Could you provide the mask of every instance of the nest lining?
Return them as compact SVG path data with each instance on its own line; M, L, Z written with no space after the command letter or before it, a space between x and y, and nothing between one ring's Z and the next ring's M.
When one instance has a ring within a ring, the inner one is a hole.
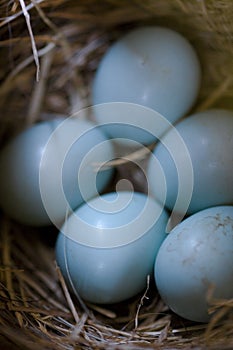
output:
M140 25L149 24L164 25L180 32L189 39L197 51L202 65L203 78L199 97L192 111L204 110L210 107L233 108L233 25L232 21L233 3L227 0L217 1L152 0L127 2L114 0L95 1L35 0L14 2L0 1L1 20L0 24L1 42L0 73L1 145L20 130L46 117L48 113L69 115L78 110L90 105L90 89L92 78L101 57L110 44L128 30ZM152 281L148 281L148 287L145 292L126 302L114 307L103 307L82 303L70 294L56 265L53 247L57 232L52 228L36 229L20 226L1 214L0 308L0 342L4 349L168 349L233 349L233 301L211 300L210 312L216 311L209 324L205 325L188 322L171 313L152 287Z

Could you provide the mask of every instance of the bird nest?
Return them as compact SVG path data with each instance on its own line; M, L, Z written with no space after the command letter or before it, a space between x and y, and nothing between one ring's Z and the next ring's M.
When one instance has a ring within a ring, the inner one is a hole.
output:
M144 24L162 25L178 31L190 41L197 51L202 67L202 82L198 98L192 111L198 111L213 107L233 109L233 2L226 0L144 0L121 1L113 0L29 0L9 1L1 0L0 5L0 45L1 49L0 62L0 120L1 146L14 135L29 125L58 114L70 115L90 105L90 87L95 71L102 56L112 42L131 29ZM172 313L162 301L148 278L147 287L144 292L129 300L116 305L104 307L77 300L68 290L63 278L55 263L54 246L57 233L54 227L36 229L17 224L1 213L0 240L0 309L0 343L2 349L161 349L233 349L233 300L213 300L209 294L211 321L207 324L199 324L185 320ZM127 169L127 176L134 180L133 170ZM124 173L124 168L120 164L116 164L120 174Z

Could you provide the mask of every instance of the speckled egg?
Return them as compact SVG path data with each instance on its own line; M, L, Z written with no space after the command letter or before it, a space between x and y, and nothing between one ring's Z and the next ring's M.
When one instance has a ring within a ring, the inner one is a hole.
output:
M209 208L192 215L176 226L167 237L161 246L158 253L155 264L155 279L158 290L165 303L177 314L189 320L200 322L206 322L211 318L208 309L211 303L211 298L229 299L233 298L233 206L218 206Z

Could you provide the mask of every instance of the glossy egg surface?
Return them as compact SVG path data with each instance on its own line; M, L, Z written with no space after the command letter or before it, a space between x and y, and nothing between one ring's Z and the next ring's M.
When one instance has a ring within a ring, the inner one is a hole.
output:
M124 102L138 104L152 109L161 114L172 123L183 116L190 108L196 99L199 89L201 76L199 60L193 48L186 38L174 31L163 27L149 26L134 29L113 44L104 55L97 70L93 83L92 90L92 102L94 106L99 104L113 102ZM127 121L131 122L128 107L116 116L114 104L112 107L112 113L101 113L94 108L97 122L101 124L110 121L115 121L115 123L119 123ZM111 137L121 137L122 127L109 126L105 128ZM135 134L135 130L129 127L127 131L128 138L133 138L138 142L141 136L137 129ZM146 114L140 115L135 114L135 123L143 117L144 125L150 126L151 120L147 118ZM144 138L144 143L149 143L153 139L149 134L146 138L142 132L142 138Z
M155 257L160 246L166 235L165 231L168 218L168 214L152 199L141 193L126 191L115 193L109 193L93 199L79 207L68 219L61 229L56 246L56 258L66 280L72 290L86 300L97 303L115 303L131 297L146 288L147 275L153 273L153 268Z
M113 159L113 152L111 144L103 134L94 124L87 121L70 118L59 118L51 121L41 122L30 127L18 135L3 148L0 155L0 206L10 217L24 224L40 226L52 223L60 225L69 210L75 208L85 200L94 196L105 187L112 174L112 169L98 173L93 163L101 163Z
M188 117L176 124L175 128L171 129L161 138L161 142L154 149L153 156L157 159L157 163L151 158L148 167L147 177L152 193L158 200L166 195L166 205L169 209L173 209L179 191L186 186L187 191L183 191L176 206L191 214L211 206L233 204L233 112L229 110L214 109L201 112ZM182 208L182 203L191 190L192 194L190 203L186 208ZM186 148L182 148L177 142L177 131L184 142ZM193 175L187 173L187 167L191 163L193 171ZM161 172L166 180L166 189L160 185L164 182ZM189 154L187 158L186 147ZM158 167L159 163L162 170ZM180 181L183 176L183 182ZM189 187L193 185L193 189Z
M200 322L207 322L210 318L208 311L210 304L210 300L208 300L208 294L214 298L229 299L233 298L233 206L219 206L209 208L192 215L186 219L174 228L167 237L161 246L156 259L155 266L155 279L158 290L165 303L177 314L189 320Z

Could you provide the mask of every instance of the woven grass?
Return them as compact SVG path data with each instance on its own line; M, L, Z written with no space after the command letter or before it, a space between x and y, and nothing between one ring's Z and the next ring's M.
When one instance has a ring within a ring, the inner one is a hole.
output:
M128 1L106 0L102 1L92 0L55 0L7 1L1 0L0 5L0 133L1 145L26 126L56 113L68 115L90 105L90 87L93 76L101 57L110 44L128 30L143 24L155 24L167 26L180 32L191 41L200 58L203 77L199 96L193 110L197 111L212 107L233 108L233 2L229 0L136 0ZM153 281L149 281L145 292L126 302L106 308L81 302L70 294L56 265L53 248L57 232L54 228L34 229L16 224L1 213L0 236L0 349L70 349L201 349L233 349L233 300L213 300L209 295L211 306L209 311L213 315L210 322L206 325L189 322L173 314L162 302L153 286Z

